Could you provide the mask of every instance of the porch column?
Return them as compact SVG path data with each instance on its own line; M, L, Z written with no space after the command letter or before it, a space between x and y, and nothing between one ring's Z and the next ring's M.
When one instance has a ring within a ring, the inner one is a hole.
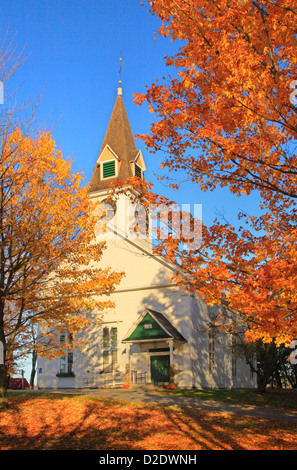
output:
M174 383L174 364L173 347L173 339L169 340L168 340L170 356L169 374L169 383L172 384Z
M130 352L131 344L127 344L126 349L126 365L125 380L125 384L126 386L130 386Z

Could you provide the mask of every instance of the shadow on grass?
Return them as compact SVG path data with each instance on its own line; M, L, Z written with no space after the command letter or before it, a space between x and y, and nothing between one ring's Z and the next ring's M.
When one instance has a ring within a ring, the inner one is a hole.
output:
M248 433L254 433L258 440L258 448L267 449L267 443L275 449L275 438L279 439L278 448L286 448L286 442L279 431L291 433L292 427L288 424L268 425L265 421L239 417L227 417L221 414L157 406L134 404L112 400L58 395L28 396L22 394L10 396L10 409L0 413L0 449L21 450L156 450L222 450L226 449L241 450L251 448L246 438Z
M235 389L233 390L207 389L178 389L174 390L165 390L159 393L181 397L188 397L197 398L203 400L211 400L235 404L248 405L264 407L269 407L279 409L283 409L291 411L297 411L297 389L269 389L264 393L254 390Z

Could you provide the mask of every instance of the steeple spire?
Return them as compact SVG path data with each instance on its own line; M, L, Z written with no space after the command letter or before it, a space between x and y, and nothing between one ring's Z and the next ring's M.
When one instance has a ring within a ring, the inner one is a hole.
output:
M121 79L120 80L116 100L114 106L105 135L92 177L89 191L90 193L108 189L113 179L117 179L123 181L130 177L139 177L143 178L143 171L146 170L141 151L137 149L131 129L127 114L125 108L122 96ZM123 66L121 61L120 68L120 73Z

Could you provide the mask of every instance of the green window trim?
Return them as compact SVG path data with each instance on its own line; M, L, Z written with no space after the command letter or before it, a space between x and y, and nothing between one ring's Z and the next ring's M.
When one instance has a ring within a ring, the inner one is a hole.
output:
M134 163L134 167L135 175L136 176L142 179L142 170L140 166L136 163Z
M64 372L60 372L56 374L56 377L63 378L71 377L75 377L75 373L74 372L70 372L62 373Z
M102 167L102 175L103 179L104 179L116 176L116 171L115 160L110 160L112 161L103 162Z

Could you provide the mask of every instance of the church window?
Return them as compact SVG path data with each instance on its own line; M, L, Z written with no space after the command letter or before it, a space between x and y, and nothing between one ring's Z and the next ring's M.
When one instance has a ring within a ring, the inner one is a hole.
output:
M232 357L232 378L236 378L237 372L237 358L233 356Z
M142 178L142 170L140 166L136 163L134 163L134 172L135 176L140 177L138 178Z
M103 351L103 368L104 372L109 372L109 351Z
M235 378L236 378L237 372L237 355L236 340L234 335L232 335L232 377Z
M215 364L215 346L214 339L215 333L214 328L211 324L209 327L208 335L209 349L209 373L213 373L214 372Z
M104 327L103 330L103 347L109 347L109 329L108 327Z
M117 359L117 350L115 349L111 351L111 365L112 371L116 371L118 362Z
M118 362L117 357L117 344L118 342L117 327L104 327L103 330L103 372L111 372L116 370Z
M73 374L73 353L72 349L73 341L73 337L71 333L70 332L67 336L68 344L68 348L69 348L66 354L60 358L60 374ZM65 334L61 334L60 339L60 343L62 347L65 347L66 341L66 336Z
M113 348L117 348L117 329L116 327L112 327L111 330L111 347Z
M111 160L109 161L103 162L102 167L102 175L103 179L111 178L112 177L116 176L116 169L115 160Z

